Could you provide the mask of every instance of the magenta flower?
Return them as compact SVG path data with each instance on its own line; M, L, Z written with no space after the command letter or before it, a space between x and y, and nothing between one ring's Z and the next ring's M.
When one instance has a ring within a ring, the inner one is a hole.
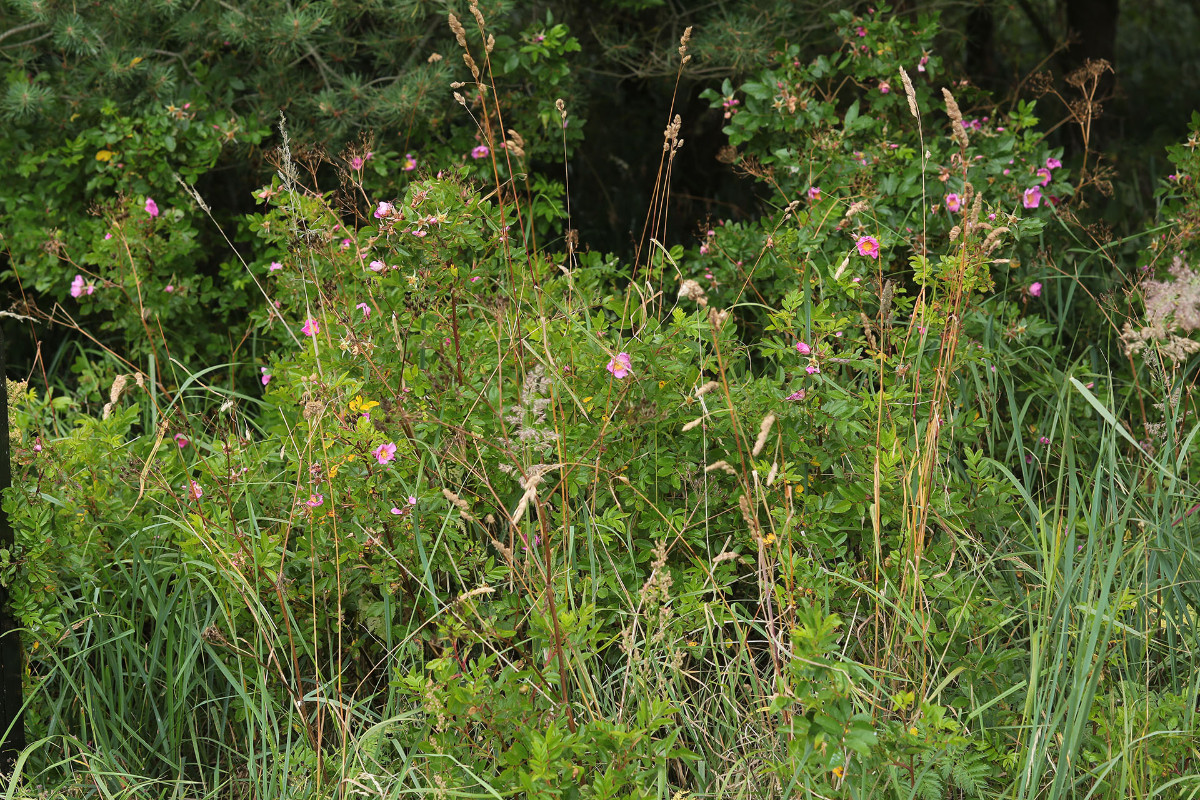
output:
M1037 175L1042 178L1039 185L1046 186L1052 181L1052 174L1049 168L1039 168L1036 172Z
M305 505L310 508L315 508L323 505L324 499L323 494L310 494L310 496L306 502L305 500Z
M926 72L926 65L930 57L924 54L919 61L917 69L920 72Z
M175 290L175 286L171 284L169 284L164 287L164 291L168 293L173 293Z
M821 373L820 372L819 366L815 364L811 364L805 368L806 373L810 375Z
M470 152L471 157L476 160L487 157L490 152L489 148L485 145L481 144L473 148Z
M1046 161L1045 168L1052 169L1061 168L1062 163L1058 158L1049 157Z
M880 93L885 95L890 93L891 89L889 82L885 81L880 81L879 88Z
M1039 444L1046 445L1050 444L1050 440L1047 436L1043 436L1039 438Z
M1027 209L1033 209L1038 207L1040 203L1042 194L1040 187L1034 186L1024 191L1023 196L1023 206Z
M312 337L316 336L319 332L320 328L320 324L318 320L312 318L308 318L303 326L302 325L301 331L305 336Z
M104 239L107 240L111 240L112 238L112 233L111 232L107 233L106 232Z
M193 500L199 500L204 494L202 487L195 480L189 480L188 485L188 497Z
M875 237L869 236L862 236L857 240L856 245L859 254L874 259L878 259L880 252L880 246L878 241Z
M803 389L801 389L793 393L786 398L788 401L792 401L797 402L805 399L806 395L806 391Z
M384 201L380 201L374 213L374 218L384 218L391 215L394 211L394 206L390 203Z
M623 379L631 374L631 360L628 353L622 352L615 357L611 359L606 368L616 379Z
M157 205L152 198L147 198L145 202L144 209L151 217L157 217L160 213Z
M386 267L383 261L376 260L369 263L369 270L376 272L382 272Z
M819 186L813 186L808 189L807 194L809 200L813 202L819 201L821 197L821 190Z
M379 464L386 464L393 460L397 449L394 443L389 442L381 445L372 452Z
M392 507L389 512L394 515L403 515L405 512L405 510L398 507Z
M351 168L356 171L358 171L362 169L365 163L364 159L358 156L354 156L350 162Z
M363 302L356 305L356 309L362 310L363 318L365 319L369 318L371 313L370 307L367 303Z
M415 170L417 163L413 154L407 153L404 158L402 169L405 171L411 171Z
M268 269L269 272L273 272L278 271L283 269L283 266L280 262L274 261L269 264Z
M268 385L271 380L273 376L268 372L268 368L264 366L260 368L261 376L261 382L263 386Z
M948 211L955 213L960 212L962 204L961 197L955 193L948 193L945 198Z
M865 28L861 26L857 26L855 30L857 37L864 37L868 34Z
M811 348L806 342L800 341L796 343L796 348L799 353L803 355L809 355L811 352Z
M190 441L182 433L178 433L174 435L173 439L179 448L182 449L187 447Z
M1035 297L1039 297L1041 295L1043 286L1040 282L1032 282L1028 288L1028 292L1031 296Z

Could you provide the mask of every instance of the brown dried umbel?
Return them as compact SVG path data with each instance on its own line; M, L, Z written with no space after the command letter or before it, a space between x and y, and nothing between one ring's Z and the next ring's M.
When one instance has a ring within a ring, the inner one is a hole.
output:
M1036 73L1029 78L1027 85L1029 92L1034 96L1039 98L1050 92L1053 88L1053 76L1048 72L1042 71Z
M1105 59L1089 59L1085 60L1084 65L1066 76L1065 80L1069 85L1083 90L1085 85L1099 80L1106 73L1114 72L1111 64Z

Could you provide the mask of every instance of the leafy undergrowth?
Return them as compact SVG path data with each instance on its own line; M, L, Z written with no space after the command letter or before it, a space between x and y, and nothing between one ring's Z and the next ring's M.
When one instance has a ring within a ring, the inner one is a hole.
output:
M659 246L656 236L679 139L668 125L652 220L635 264L576 249L571 234L542 246L558 217L527 183L521 135L501 132L486 92L473 102L498 185L480 187L462 167L413 178L399 197L372 196L348 172L339 191L324 191L286 147L249 228L278 260L244 270L256 354L191 373L147 344L145 368L109 360L104 405L90 413L62 394L18 388L12 410L20 480L4 500L19 535L3 566L28 638L31 745L7 796L270 798L381 797L1191 797L1196 791L1196 486L1192 477L1195 290L1193 149L1180 148L1153 244L1138 245L1131 279L1114 269L1124 250L1084 239L1071 211L1081 182L1042 143L1032 105L965 119L927 54L935 23L842 14L843 50L804 64L785 47L776 68L709 98L728 112L731 159L776 191L775 211L754 222L702 225L694 248ZM134 264L156 230L126 223L152 210L139 201L108 221Z

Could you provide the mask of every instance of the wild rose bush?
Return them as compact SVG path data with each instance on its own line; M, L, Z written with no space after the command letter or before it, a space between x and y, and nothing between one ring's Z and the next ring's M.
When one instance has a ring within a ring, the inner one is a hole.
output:
M1028 110L946 131L942 99L923 83L940 69L927 26L912 31L882 15L841 17L846 50L804 67L791 52L771 74L719 96L740 161L777 189L776 208L759 222L705 226L698 248L656 248L634 265L592 252L536 247L553 218L524 192L479 185L476 163L408 170L395 189L373 185L367 164L390 167L392 156L357 154L337 192L321 190L320 167L281 150L278 177L254 193L264 206L245 223L258 242L240 279L263 298L244 315L262 349L232 365L186 375L169 391L149 370L126 373L108 388L100 415L72 415L48 393L24 392L14 411L21 478L5 500L20 537L4 568L30 639L35 721L48 733L44 770L84 757L141 776L284 797L388 796L389 789L557 797L654 797L681 791L946 794L1107 783L1102 741L1054 736L1061 715L1037 682L1082 675L1070 719L1116 731L1121 686L1092 665L1132 676L1135 614L1157 614L1124 583L1104 605L1132 523L1077 505L1069 465L1114 448L1117 434L1082 368L1055 366L1054 328L1035 314L1050 285L1032 245L1058 216L1038 190L1071 196L1065 171L1034 136ZM90 719L64 699L87 690L91 711L152 731L167 709L202 709L147 743L98 739ZM1074 379L1093 399L1046 409L1040 401ZM126 212L160 221L169 205L138 196ZM821 97L821 85L851 75L859 97ZM1191 752L1186 741L1139 761L1155 767ZM907 64L920 120L913 118L895 62ZM1047 669L1030 655L1034 638L1058 659ZM1157 673L1146 697L1179 698ZM122 702L124 674L149 688ZM1054 492L1074 492L1071 503L1039 507ZM1081 652L1072 637L1083 629L1098 646Z

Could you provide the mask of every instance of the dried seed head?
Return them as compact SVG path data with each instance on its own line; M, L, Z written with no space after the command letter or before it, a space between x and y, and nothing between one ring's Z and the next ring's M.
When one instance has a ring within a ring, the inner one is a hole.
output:
M952 94L947 88L943 87L942 91L948 114L952 123L951 137L961 147L965 149L969 143L968 138L963 123L963 118L960 110Z
M697 389L695 393L696 397L701 397L709 392L719 388L719 383L715 381L709 381Z
M916 101L914 88L909 76L903 67L900 67L901 80L903 85L907 100L909 109L914 118L919 118L919 112Z
M450 84L452 89L457 89L461 88L466 85L465 82L459 81L455 81Z
M1104 59L1095 59L1087 58L1083 66L1066 76L1065 80L1068 84L1078 88L1083 88L1084 84L1091 80L1096 80L1106 72L1113 71L1110 63Z
M850 205L844 215L846 219L850 219L859 213L868 209L870 205L865 201L856 201Z
M432 64L440 62L444 58L440 53L434 52L427 58L427 63Z
M745 493L739 496L738 502L739 508L742 512L743 518L755 539L758 539L760 535L760 528L749 499Z
M562 120L565 122L567 118L567 111L565 106L565 102L560 98L555 100L555 105L560 114Z
M458 18L451 12L448 16L449 24L459 46L465 49L467 48L467 44L465 36L465 30Z
M693 26L688 26L681 37L680 42L680 46L678 49L678 54L682 57L686 54L687 46L692 34Z
M486 41L485 46L485 51L488 55L493 51L495 44L495 39L493 35L489 34Z
M466 109L467 105L465 99L459 92L455 91L453 94L454 99L461 105Z
M467 65L476 81L480 81L480 71L475 61L469 53L463 53L463 59L466 65Z
M991 231L983 243L983 248L985 255L990 253L1000 244L999 237L1004 233L1010 230L1006 227L999 227Z
M469 504L458 495L446 488L442 488L443 496L453 505L459 509L461 517L465 520L472 521L475 519L471 512Z
M843 273L848 266L851 258L847 255L843 260L835 272L833 278L835 281L840 278Z
M664 140L663 151L666 152L673 150L676 143L681 125L681 116L677 114L664 131Z
M772 413L768 413L761 422L759 432L752 451L752 456L756 457L762 452L768 437L771 428L776 420L776 416Z
M896 287L896 283L892 280L888 278L885 282L881 295L879 316L885 323L889 322L891 309Z
M705 472L707 473L720 470L732 475L736 475L737 474L733 467L725 460L720 460L705 467Z
M485 20L478 6L477 0L471 0L470 5L470 10L481 30L485 27Z
M968 224L975 228L980 217L982 212L982 193L974 193L970 208L970 212L968 216ZM969 183L965 185L969 191L974 192L973 187Z
M952 243L956 241L959 236L961 232L961 226L955 225L951 230L949 236L949 241Z
M701 307L707 306L708 301L705 290L695 279L687 279L682 282L679 289L677 297L691 299Z

